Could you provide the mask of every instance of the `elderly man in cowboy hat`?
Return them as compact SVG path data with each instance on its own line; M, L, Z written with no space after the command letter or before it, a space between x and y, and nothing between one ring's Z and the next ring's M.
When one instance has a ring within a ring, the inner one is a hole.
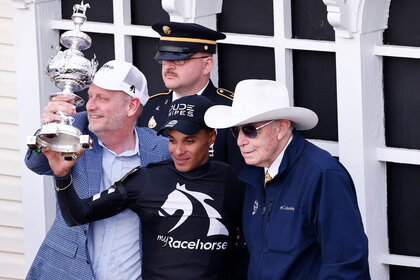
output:
M220 105L213 106L206 112L205 119L207 126L215 128L231 128L246 163L250 165L241 172L240 179L247 183L243 212L243 228L245 237L251 256L248 272L248 279L370 279L368 260L368 242L363 227L357 203L355 188L350 175L342 165L329 154L301 137L297 130L305 130L313 128L318 122L317 115L309 109L289 106L289 93L284 85L274 81L264 80L245 80L238 83L232 107Z

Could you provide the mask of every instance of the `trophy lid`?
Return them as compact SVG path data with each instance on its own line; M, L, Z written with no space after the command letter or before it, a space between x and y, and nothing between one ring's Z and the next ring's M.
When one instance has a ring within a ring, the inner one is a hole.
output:
M72 31L67 31L61 35L60 40L60 42L64 47L79 50L84 50L88 49L91 45L92 40L91 40L90 36L86 34L83 32L75 30L70 30Z
M83 0L82 0L80 4L74 4L73 9L72 19L75 26L75 29L64 33L61 35L60 40L61 44L67 48L79 50L83 50L88 49L91 45L91 38L86 34L80 30L81 26L86 20L87 18L85 14L87 8L90 8L90 5L88 3L84 4Z

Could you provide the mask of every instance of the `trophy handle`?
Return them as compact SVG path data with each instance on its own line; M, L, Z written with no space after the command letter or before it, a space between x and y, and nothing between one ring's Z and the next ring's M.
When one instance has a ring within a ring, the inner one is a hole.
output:
M54 93L49 95L49 99L50 101L55 97L59 96L70 97L74 99L74 105L77 107L83 106L85 102L84 101L81 97L77 95L70 92L57 92L59 93Z
M73 117L70 115L60 111L58 111L55 113L61 117L61 123L70 125L72 126L74 122L74 117Z

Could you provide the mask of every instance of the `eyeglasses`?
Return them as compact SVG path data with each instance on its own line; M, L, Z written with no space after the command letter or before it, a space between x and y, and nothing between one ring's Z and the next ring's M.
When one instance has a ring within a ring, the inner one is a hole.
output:
M235 138L237 139L239 135L240 130L242 129L243 134L249 138L256 138L258 134L258 130L268 125L269 124L274 122L276 120L272 120L260 126L256 127L252 125L247 125L240 127L241 126L233 127L231 129L232 133Z
M198 57L191 57L186 59L174 60L157 60L159 64L165 65L169 62L171 62L175 64L177 66L181 66L185 64L187 60L194 59L200 59L210 57L208 56L202 56Z

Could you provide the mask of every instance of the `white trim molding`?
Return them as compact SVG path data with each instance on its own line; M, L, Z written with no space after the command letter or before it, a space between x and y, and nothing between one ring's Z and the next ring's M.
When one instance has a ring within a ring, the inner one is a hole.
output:
M356 33L362 34L386 29L389 15L389 8L391 0L376 1L354 0L322 0L327 7L327 17L328 21L333 27L337 36L344 38L353 38Z
M410 256L391 254L385 254L381 255L380 260L383 264L401 266L411 267L420 268L420 257Z
M13 8L22 9L28 9L29 7L28 5L33 3L33 0L12 0Z
M210 1L206 0L162 0L162 6L164 10L168 12L171 21L186 22L196 22L197 19L203 17L214 16L222 11L222 6L223 0L214 0Z
M404 164L416 165L420 165L420 150L412 149L399 148L387 147L378 147L376 150L377 159L380 161L384 162L388 162Z
M56 47L59 41L59 30L52 30L49 26L49 19L54 18L61 18L61 2L57 0L38 0L24 8L14 6L13 12L14 26L14 39L16 55L16 92L18 103L18 114L20 139L19 145L22 161L27 150L26 137L32 135L40 127L42 110L48 102L48 94L58 91L44 72L49 57L56 53ZM25 268L28 270L41 244L55 217L55 195L51 178L45 178L32 172L22 162L21 174L22 193L24 216L24 234Z
M340 0L322 0L327 7L327 17L328 21L333 27L335 31L337 36L344 38L352 38L353 34L357 32L357 25L359 14L360 1Z

